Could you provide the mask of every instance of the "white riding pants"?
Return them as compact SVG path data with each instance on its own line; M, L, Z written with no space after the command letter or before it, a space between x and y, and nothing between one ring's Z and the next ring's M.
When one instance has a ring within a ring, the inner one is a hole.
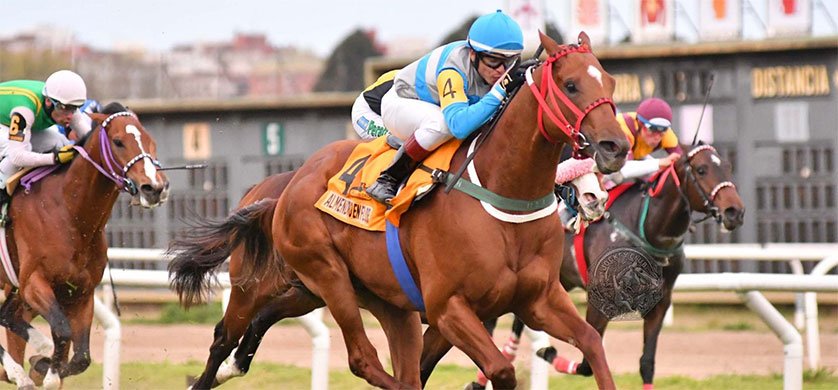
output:
M391 133L403 140L413 135L420 146L426 150L432 151L453 137L448 128L440 107L434 104L416 99L398 97L395 89L391 89L382 97L382 115L385 126Z
M370 140L388 133L381 116L372 110L363 95L364 94L360 94L352 106L351 117L353 128L362 140Z

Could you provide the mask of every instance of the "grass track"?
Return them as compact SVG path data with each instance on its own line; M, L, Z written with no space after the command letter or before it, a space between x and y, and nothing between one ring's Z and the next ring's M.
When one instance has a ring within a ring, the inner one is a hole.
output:
M120 389L186 389L186 376L199 374L203 367L202 363L176 364L149 364L130 363L122 365ZM219 389L308 389L310 385L310 369L272 364L254 363L250 375L232 380ZM716 389L743 389L748 390L781 389L783 384L782 375L770 376L717 376L701 380L677 376L658 378L655 383L656 390L676 389L681 390ZM428 389L458 390L474 378L474 370L452 365L439 366L427 386ZM98 389L102 387L102 365L94 364L82 375L70 378L65 383L65 389ZM346 371L332 371L330 378L330 390L366 389L371 388L360 379ZM550 376L550 389L574 390L595 388L593 379L589 378L560 376ZM833 373L822 372L817 375L807 375L807 379L804 383L804 389L838 389L838 377ZM638 374L624 374L615 376L618 388L629 389L640 389L642 384ZM525 373L519 373L519 381L526 381Z

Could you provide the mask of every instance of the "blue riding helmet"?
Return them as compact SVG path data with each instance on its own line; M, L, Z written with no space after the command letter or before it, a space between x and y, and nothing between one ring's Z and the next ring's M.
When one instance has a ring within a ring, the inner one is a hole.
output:
M479 53L490 53L508 57L520 55L523 49L523 36L522 31L517 22L500 10L496 12L484 15L476 19L470 28L467 40L470 47Z

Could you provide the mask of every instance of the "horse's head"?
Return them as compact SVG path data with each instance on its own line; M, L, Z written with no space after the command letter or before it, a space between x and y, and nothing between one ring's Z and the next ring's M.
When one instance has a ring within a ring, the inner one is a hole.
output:
M123 109L109 114L106 107L106 114L90 114L95 123L99 124L99 133L90 135L98 137L101 158L100 165L106 170L105 175L116 182L127 192L139 200L140 205L147 208L157 207L168 199L169 183L164 172L160 171L156 156L156 143L137 118L135 114Z
M681 186L688 199L692 210L702 212L713 217L722 225L723 229L732 230L742 225L745 211L744 204L733 182L731 166L729 162L723 160L712 146L707 144L700 144L692 147L686 147L687 152L677 164L678 176L682 178Z
M551 142L563 141L572 145L577 153L594 158L600 171L606 173L616 172L624 165L629 148L629 144L616 119L615 108L612 99L615 87L615 79L606 72L591 51L590 40L586 34L581 32L576 45L560 45L542 33L541 42L549 57L537 70L527 73L527 81L539 102L539 119L544 112L551 119L538 122L540 131ZM540 87L535 87L536 80L540 80Z

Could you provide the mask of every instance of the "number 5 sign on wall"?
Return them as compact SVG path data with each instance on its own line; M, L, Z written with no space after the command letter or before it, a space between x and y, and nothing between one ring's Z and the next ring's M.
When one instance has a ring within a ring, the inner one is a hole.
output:
M264 155L271 156L283 155L285 143L284 127L283 123L272 122L266 123L263 129L262 143Z
M183 127L183 157L188 160L199 160L211 158L210 128L208 123L186 123Z

